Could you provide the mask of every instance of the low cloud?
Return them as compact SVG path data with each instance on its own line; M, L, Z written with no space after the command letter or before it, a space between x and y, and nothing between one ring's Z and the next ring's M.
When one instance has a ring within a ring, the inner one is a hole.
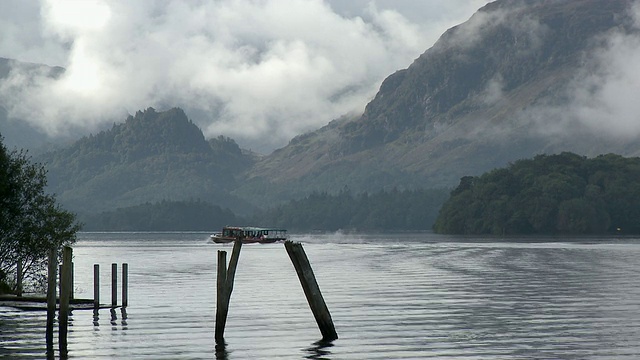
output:
M237 139L245 146L264 151L283 145L295 135L321 126L345 113L362 110L387 75L410 64L412 60L429 47L442 32L455 21L462 22L477 8L488 1L447 1L457 5L459 13L449 17L441 15L431 23L417 23L382 1L369 3L359 12L355 9L336 11L338 3L315 0L276 1L224 0L203 2L170 0L89 0L83 1L65 0L15 1L14 20L31 24L28 30L41 35L32 39L22 37L12 20L2 16L0 23L11 31L0 38L1 56L65 67L67 71L57 79L15 71L0 86L0 101L13 117L23 119L55 136L78 130L95 131L115 121L123 121L125 114L152 106L160 110L175 106L183 107L208 136L223 134ZM440 10L446 2L434 0L432 10Z
M561 104L547 102L523 112L522 118L533 120L539 133L546 135L570 136L577 133L588 133L604 139L626 142L640 138L640 103L637 99L637 95L640 90L640 74L637 69L640 58L640 5L634 5L631 10L634 21L633 31L615 30L598 39L602 45L589 54L585 55L583 65L574 78L559 95Z

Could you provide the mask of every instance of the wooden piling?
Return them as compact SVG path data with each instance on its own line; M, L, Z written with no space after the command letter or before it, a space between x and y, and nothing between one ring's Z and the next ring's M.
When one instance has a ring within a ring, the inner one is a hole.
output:
M217 277L217 291L216 312L215 335L215 342L218 344L224 344L224 330L226 319L225 309L228 313L228 304L224 304L225 293L226 275L227 270L226 263L226 251L218 250Z
M49 250L48 261L47 302L47 312L46 337L47 353L53 355L53 330L55 317L56 301L56 294L57 262L57 253L55 247Z
M97 309L100 307L100 280L99 276L100 272L99 268L99 264L94 264L94 290L93 288L94 294L94 308Z
M68 317L69 315L69 305L71 292L72 270L72 247L64 247L63 252L63 260L61 276L61 288L59 310L59 348L61 355L66 356L67 350Z
M112 298L111 305L114 307L118 306L117 305L117 265L116 263L112 263Z
M16 266L16 294L18 297L22 297L23 291L23 287L22 283L23 279L23 272L22 261L18 259Z
M68 290L69 292L69 298L72 299L74 298L73 290L74 278L74 274L73 276L74 269L73 262L71 262L70 277L70 286ZM60 297L62 293L62 288L63 264L59 264L58 270L59 274L59 291L58 296Z
M74 298L74 283L75 273L74 264L72 260L71 264L70 275L70 286L69 291L70 299L73 300Z
M122 306L123 308L128 306L128 264L123 262L122 267Z
M241 241L235 241L228 269L226 262L226 251L218 251L217 278L217 294L216 315L215 338L216 344L220 345L224 345L224 332L230 299L233 288L234 279L242 243Z
M293 264L302 286L309 305L315 318L324 340L331 341L338 338L331 316L322 295L305 252L301 244L290 241L285 241L285 247L290 258Z

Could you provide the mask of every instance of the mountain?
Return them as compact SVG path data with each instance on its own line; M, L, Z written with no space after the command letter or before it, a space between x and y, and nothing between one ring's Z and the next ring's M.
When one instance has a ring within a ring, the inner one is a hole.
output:
M337 191L345 186L357 191L396 186L401 188L454 186L462 176L478 174L536 154L569 151L591 156L613 152L625 155L640 155L640 143L635 135L621 139L598 130L614 120L603 117L595 130L567 115L573 110L579 114L574 93L597 93L604 85L598 84L596 75L603 73L603 54L613 46L624 46L624 36L637 36L638 30L634 22L631 0L499 0L485 6L466 22L447 31L437 42L406 69L398 71L384 80L377 94L361 116L339 119L316 131L296 137L286 146L263 158L247 175L269 173L269 179L255 178L239 188L235 193L259 195L258 189L269 187L276 190L276 196L284 197L319 189ZM594 106L586 100L584 106Z
M34 127L30 126L28 122L22 119L17 119L9 117L7 110L3 107L5 99L0 99L0 134L4 139L4 143L10 148L25 148L34 149L49 144L50 139L41 131ZM58 77L64 73L64 68L58 67L52 67L40 64L26 63L11 59L0 57L0 85L9 77L13 70L17 70L24 76L44 76L54 78Z
M190 121L181 109L175 108L160 113L150 108L128 117L124 123L116 124L109 130L82 138L69 147L44 154L34 159L47 165L50 191L57 194L59 201L71 210L81 213L94 213L151 202L168 201L200 200L230 208L240 214L253 210L253 205L229 194L237 185L236 175L249 169L254 161L253 156L244 153L232 139L222 137L206 140L198 127Z

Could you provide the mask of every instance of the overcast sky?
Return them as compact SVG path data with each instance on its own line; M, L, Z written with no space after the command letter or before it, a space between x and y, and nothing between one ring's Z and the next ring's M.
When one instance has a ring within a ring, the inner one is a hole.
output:
M295 135L318 128L341 115L355 111L360 112L376 92L382 80L396 70L408 67L412 61L432 45L445 30L468 19L474 12L489 1L484 0L74 0L1 0L0 5L0 56L30 62L62 66L68 69L63 77L55 81L44 78L34 82L16 73L0 87L0 100L13 117L25 119L51 134L64 134L70 131L95 131L141 109L152 107L161 110L175 106L183 107L208 137L226 135L238 140L243 146L264 152L284 145Z

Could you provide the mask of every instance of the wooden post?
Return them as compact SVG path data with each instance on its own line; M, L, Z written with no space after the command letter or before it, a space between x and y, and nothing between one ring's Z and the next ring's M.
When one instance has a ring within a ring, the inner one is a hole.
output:
M243 243L239 240L235 240L233 248L231 258L229 262L229 266L226 275L226 289L227 303L231 296L231 291L232 293L234 283L234 279L239 257L240 251Z
M72 247L65 246L63 250L63 260L61 277L61 285L59 317L59 349L62 357L67 355L67 340L68 326L69 306L71 291L70 292L72 272L71 266L72 258Z
M224 345L224 330L228 313L228 309L231 295L233 288L234 279L240 252L242 246L242 242L238 240L235 241L228 269L226 263L226 251L218 251L217 285L216 323L215 332L215 340L218 345Z
M123 262L122 267L122 306L123 308L128 306L128 264Z
M323 341L331 341L338 338L332 319L314 275L308 259L301 244L290 241L285 241L285 247L290 258L293 264L302 286L306 297L323 337Z
M116 263L112 263L112 300L111 304L113 308L117 306L117 265Z
M216 313L215 336L215 342L218 344L224 344L224 329L226 321L226 317L228 310L228 304L224 304L225 293L226 275L227 270L226 263L226 251L218 250L217 277L217 292Z
M55 317L56 301L57 259L57 253L55 248L51 248L49 252L48 260L47 303L47 312L46 335L47 353L52 356L53 354L53 330Z
M62 282L63 266L64 265L60 264L58 266L58 300L61 296L62 292Z
M18 297L22 297L23 293L22 285L23 275L22 261L18 259L16 266L16 294Z
M74 299L74 289L73 291L74 283L74 266L72 261L71 264L70 274L71 272L70 279L69 295L70 299ZM63 264L59 265L59 275L60 279L59 288L59 295L57 296L61 297L62 291L62 284L63 268L62 270Z
M100 307L100 291L99 264L94 264L94 308L97 309Z
M74 264L75 263L71 262L70 277L70 286L69 291L70 299L74 299Z

